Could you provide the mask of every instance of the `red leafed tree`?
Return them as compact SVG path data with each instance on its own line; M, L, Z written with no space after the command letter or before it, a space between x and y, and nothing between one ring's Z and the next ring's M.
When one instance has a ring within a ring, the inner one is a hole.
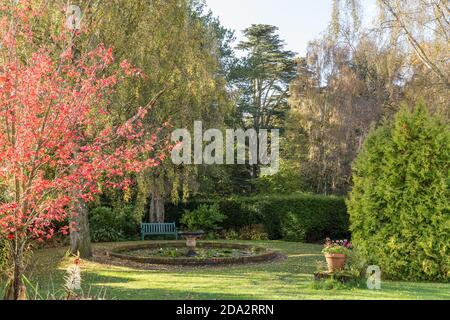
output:
M90 52L74 59L70 47L55 58L55 51L42 46L31 50L27 44L34 41L29 21L38 13L22 2L21 5L0 5L0 193L0 235L7 243L11 267L10 282L7 298L18 299L23 293L22 279L25 267L24 255L33 243L51 238L55 233L54 222L63 223L67 221L79 199L89 203L100 190L100 182L115 187L126 188L131 182L124 178L130 172L135 172L160 164L169 146L161 142L161 128L156 128L150 133L144 129L141 122L154 102L140 109L134 117L119 125L113 125L108 112L108 97L124 76L141 76L138 71L124 61L119 71L111 71L113 60L112 50L101 46ZM68 233L69 224L58 231Z

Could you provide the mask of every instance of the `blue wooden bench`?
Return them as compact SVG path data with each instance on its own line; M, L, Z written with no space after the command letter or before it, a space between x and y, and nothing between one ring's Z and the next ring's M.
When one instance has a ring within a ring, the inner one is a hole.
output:
M141 240L144 240L145 236L148 235L171 235L175 236L175 239L178 240L178 234L175 223L142 223L141 226Z

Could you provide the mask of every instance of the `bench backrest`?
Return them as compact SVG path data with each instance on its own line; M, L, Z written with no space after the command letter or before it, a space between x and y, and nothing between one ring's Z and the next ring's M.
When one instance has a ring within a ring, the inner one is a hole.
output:
M156 234L175 233L176 231L176 227L175 223L142 223L141 226L141 232L151 234Z

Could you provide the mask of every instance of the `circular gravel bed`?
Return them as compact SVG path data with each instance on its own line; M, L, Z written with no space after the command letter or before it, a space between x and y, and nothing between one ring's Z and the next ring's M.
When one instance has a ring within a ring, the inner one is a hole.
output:
M251 245L225 243L207 242L197 242L197 248L198 256L194 257L188 257L183 254L186 249L186 242L166 242L156 243L152 242L147 244L120 246L113 249L109 252L109 256L125 260L142 263L168 265L213 265L250 263L268 261L277 258L279 254L268 249Z

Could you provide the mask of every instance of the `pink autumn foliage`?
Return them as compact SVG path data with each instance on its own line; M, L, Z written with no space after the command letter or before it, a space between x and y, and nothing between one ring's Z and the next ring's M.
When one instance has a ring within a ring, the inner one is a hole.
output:
M0 203L0 236L10 240L20 238L39 240L47 239L54 235L53 223L59 221L65 221L70 213L71 205L75 199L83 199L87 202L100 192L99 182L107 181L108 187L127 188L132 181L125 179L126 173L138 172L146 168L158 166L163 159L169 146L162 143L158 137L165 126L158 127L150 134L145 130L142 121L147 115L148 107L140 108L135 116L119 126L112 125L108 112L108 98L124 77L142 76L142 72L126 62L120 64L120 71L113 71L114 58L111 49L101 46L77 59L73 58L70 47L55 59L51 50L41 47L26 55L21 55L19 48L25 39L33 40L29 20L38 15L23 1L16 7L0 5L0 51L6 59L1 59L0 70L0 186L2 197ZM5 10L12 14L13 20L5 14ZM61 230L67 233L67 227Z

